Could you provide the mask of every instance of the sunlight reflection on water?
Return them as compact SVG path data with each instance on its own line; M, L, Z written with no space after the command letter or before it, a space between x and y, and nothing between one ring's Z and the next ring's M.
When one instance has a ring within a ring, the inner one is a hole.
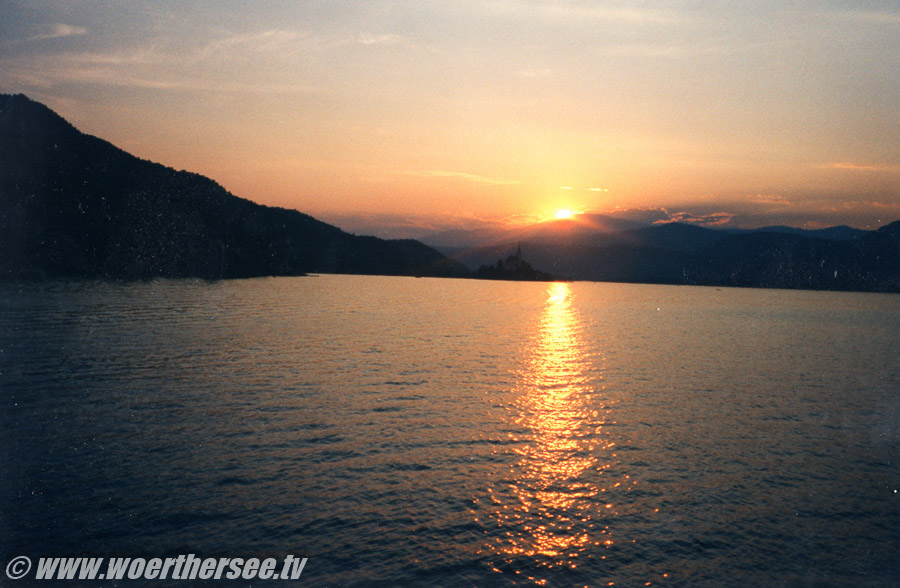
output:
M604 436L603 426L610 423L611 402L601 397L602 362L590 353L583 340L583 325L572 303L572 292L568 283L551 283L538 331L530 343L525 371L520 375L512 417L522 435L511 435L518 458L508 473L508 478L488 489L494 506L490 516L500 530L486 548L499 557L494 569L507 568L516 573L520 564L531 568L578 567L580 558L598 549L610 548L614 543L609 525L617 513L614 505L603 497L607 485L619 488L629 478L614 480L604 475L617 461L615 442ZM529 575L531 580L541 583L540 579Z

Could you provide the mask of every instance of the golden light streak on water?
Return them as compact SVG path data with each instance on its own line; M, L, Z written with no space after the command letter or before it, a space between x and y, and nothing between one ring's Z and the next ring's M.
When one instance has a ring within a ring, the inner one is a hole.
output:
M615 443L603 437L602 426L608 421L609 405L604 403L602 412L597 410L597 357L589 357L583 338L583 325L573 304L571 287L566 283L551 283L549 287L537 334L531 343L526 369L520 378L514 421L518 428L530 431L513 449L520 457L509 473L508 482L489 489L495 508L492 515L502 530L489 547L509 566L520 565L523 557L529 565L544 568L563 567L576 568L578 559L593 551L613 546L608 523L615 514L610 503L598 497L607 490L598 483L616 458Z

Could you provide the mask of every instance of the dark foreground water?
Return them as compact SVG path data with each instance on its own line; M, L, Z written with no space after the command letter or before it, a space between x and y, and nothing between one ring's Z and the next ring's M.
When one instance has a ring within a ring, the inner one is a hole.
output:
M580 586L699 585L900 585L900 296L582 283L541 284L343 276L213 282L157 281L142 283L63 282L0 286L0 436L0 568L17 555L161 557L192 553L202 556L309 558L298 585ZM137 587L139 581L83 583Z

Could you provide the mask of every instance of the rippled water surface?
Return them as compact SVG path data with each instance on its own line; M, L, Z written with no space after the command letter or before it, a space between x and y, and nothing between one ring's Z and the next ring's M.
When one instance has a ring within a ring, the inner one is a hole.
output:
M0 286L0 389L2 393L0 476L2 564L15 555L161 556L185 553L239 557L308 556L301 585L493 585L899 585L900 570L900 296L585 283L517 283L346 276L225 281L69 282Z

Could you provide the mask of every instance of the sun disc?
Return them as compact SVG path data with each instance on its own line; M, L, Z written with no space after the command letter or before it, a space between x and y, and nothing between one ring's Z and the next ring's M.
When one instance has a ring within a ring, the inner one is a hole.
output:
M555 216L558 219L567 219L571 218L574 214L573 210L567 209L560 209L556 211Z

